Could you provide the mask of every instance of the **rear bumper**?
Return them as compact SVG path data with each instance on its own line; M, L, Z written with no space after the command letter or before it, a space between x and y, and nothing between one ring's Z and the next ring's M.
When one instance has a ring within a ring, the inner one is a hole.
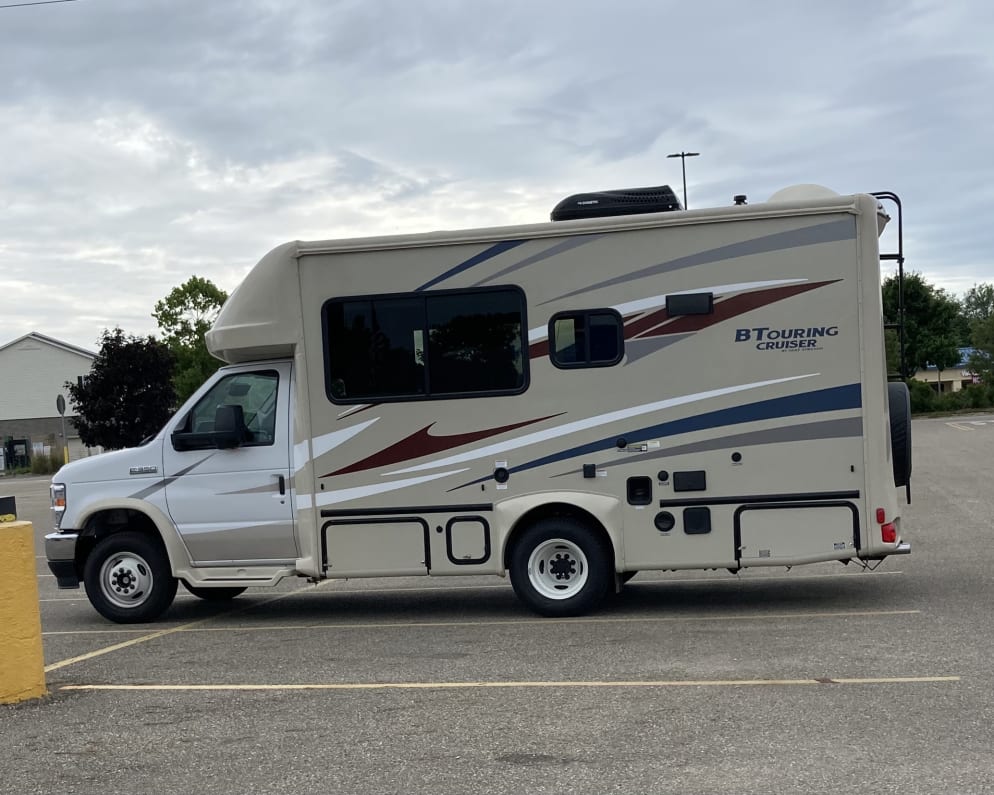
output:
M879 561L893 555L906 555L911 554L912 548L910 542L900 542L894 549L881 554L865 557L861 556L860 559L866 561Z
M80 582L75 562L76 546L78 533L71 533L56 532L45 535L45 550L49 567L56 578L59 588L70 589L79 588Z

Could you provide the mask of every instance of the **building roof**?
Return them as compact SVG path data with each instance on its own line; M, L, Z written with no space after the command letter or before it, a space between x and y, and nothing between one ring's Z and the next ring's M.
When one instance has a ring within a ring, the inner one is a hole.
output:
M30 339L57 348L86 357L90 359L95 359L97 354L93 352L36 332L30 332L6 344L0 345L0 352L21 342Z
M968 367L970 357L976 352L976 348L972 347L959 347L958 350L960 355L960 359L958 363L948 368L944 368L944 370L955 369L964 369ZM939 369L933 364L929 363L925 370L933 372Z

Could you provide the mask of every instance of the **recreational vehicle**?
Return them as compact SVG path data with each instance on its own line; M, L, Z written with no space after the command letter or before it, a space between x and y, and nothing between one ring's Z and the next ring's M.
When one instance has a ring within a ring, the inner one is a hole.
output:
M911 470L908 390L886 374L878 237L888 218L877 194L840 195L814 188L784 191L767 202L685 211L668 188L585 194L562 201L549 222L521 226L283 244L262 258L224 305L206 340L211 353L227 363L143 446L66 464L52 479L56 531L45 538L49 565L63 589L84 584L92 605L112 622L150 622L169 607L179 583L204 599L225 599L279 580L470 574L507 576L522 603L544 616L588 613L638 571L790 566L826 561L863 564L911 551L901 524L902 487L907 488Z

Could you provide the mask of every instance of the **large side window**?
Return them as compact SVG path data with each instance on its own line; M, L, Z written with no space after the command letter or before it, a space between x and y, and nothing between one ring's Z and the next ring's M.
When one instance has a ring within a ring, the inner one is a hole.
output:
M209 434L214 431L215 414L219 407L229 405L242 406L245 423L252 436L244 446L258 446L273 445L275 436L278 375L275 371L256 372L232 374L219 380L195 405L187 416L183 428L183 432L195 434ZM186 449L192 449L199 446L210 447L214 444L206 436L201 446L193 439Z
M519 288L486 288L482 289L337 299L326 302L323 309L326 350L327 394L333 402L340 403L482 395L514 394L523 391L527 384L525 297Z
M599 367L617 364L623 358L623 322L619 313L611 308L558 313L549 320L549 355L554 365L561 368Z

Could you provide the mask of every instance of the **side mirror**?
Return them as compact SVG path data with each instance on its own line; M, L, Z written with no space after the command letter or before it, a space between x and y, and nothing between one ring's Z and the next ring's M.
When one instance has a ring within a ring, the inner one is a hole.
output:
M245 423L242 405L224 405L217 408L215 416L214 429L212 433L214 444L218 449L229 449L236 448L246 442L251 440L252 436Z

